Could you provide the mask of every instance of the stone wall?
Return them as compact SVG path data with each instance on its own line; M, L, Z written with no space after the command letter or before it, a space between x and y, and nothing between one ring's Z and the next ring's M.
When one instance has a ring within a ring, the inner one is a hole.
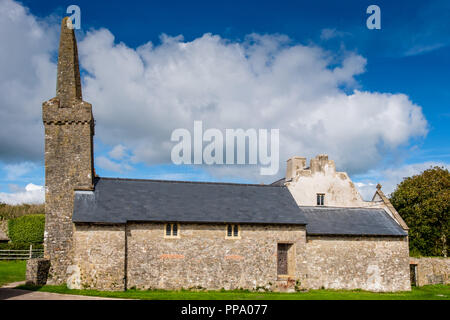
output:
M0 220L0 231L5 232L3 233L8 234L8 220Z
M110 226L94 225L76 225L74 236L74 265L69 268L70 273L66 284L71 288L85 289L89 288L93 288L101 290L124 290L125 252L126 245L125 236L125 225Z
M92 134L91 123L69 124L61 124L45 123L45 174L46 184L45 205L46 219L45 223L44 244L45 257L51 260L51 266L48 284L60 284L66 282L66 270L72 263L72 246L73 228L72 217L74 198L74 188L79 187L92 188Z
M8 220L0 220L0 241L9 241L8 232Z
M240 288L253 289L260 287L270 287L275 291L284 285L287 279L277 278L277 242L288 242L294 244L293 260L295 265L292 271L292 283L296 280L303 282L305 271L305 226L258 226L240 225L240 239L226 239L226 224L181 224L179 232L181 237L174 239L164 238L164 224L128 224L128 288L135 287L141 289L155 288L166 289L192 288L199 287L210 289L236 289Z
M48 273L50 266L50 261L46 259L38 258L36 259L31 259L27 260L26 273L26 284L28 285L41 286L45 285L47 281Z
M372 291L410 291L409 267L409 254L407 238L369 237L334 237L308 236L306 248L308 268L307 281L307 287L315 289L360 289Z
M333 237L310 236L306 239L305 226L240 225L240 237L236 239L226 239L226 224L180 224L178 238L169 238L164 235L164 223L130 223L126 225L109 226L77 224L74 233L74 265L69 268L68 286L74 288L93 288L103 290L121 290L125 288L152 289L161 289L202 288L211 290L228 289L254 289L265 288L273 291L297 288L358 289L374 291L410 291L408 244L406 238L386 237ZM277 276L277 243L292 243L293 247L290 256L289 276Z
M419 286L435 284L450 284L450 258L428 257L423 257L421 258L410 258L410 264L416 265L416 285Z

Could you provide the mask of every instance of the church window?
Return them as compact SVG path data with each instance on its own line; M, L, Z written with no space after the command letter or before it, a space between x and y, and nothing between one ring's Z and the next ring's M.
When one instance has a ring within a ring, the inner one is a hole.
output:
M165 233L164 233L166 238L175 238L179 237L179 224L175 223L169 223L165 225Z
M227 227L226 237L229 238L239 238L240 236L240 229L239 225L235 224L228 224Z
M317 205L319 206L323 206L324 204L324 198L325 194L322 194L318 193L317 196Z

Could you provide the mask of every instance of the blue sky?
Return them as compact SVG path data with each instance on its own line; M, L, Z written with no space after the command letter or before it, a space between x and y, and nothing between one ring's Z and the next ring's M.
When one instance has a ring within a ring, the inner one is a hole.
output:
M326 138L342 148L313 148L305 141L283 153L312 156L315 152L328 153L336 159L338 169L348 171L355 182L360 182L361 193L371 192L377 182L385 182L390 192L403 176L417 173L432 164L448 165L450 156L450 131L448 127L450 119L450 1L182 1L22 1L16 6L28 8L23 14L45 31L45 41L37 41L29 50L36 53L36 57L48 56L48 61L42 62L48 72L48 84L29 88L37 92L33 97L37 102L28 120L38 128L40 102L51 98L50 88L55 85L56 73L52 75L57 49L58 25L68 6L74 3L81 8L81 30L77 30L84 88L84 99L93 103L94 113L100 126L95 138L96 170L100 176L246 182L274 181L283 176L284 167L280 167L279 173L271 178L220 169L186 165L175 166L159 153L165 151L148 151L166 139L169 125L149 124L153 131L139 130L122 139L123 132L132 132L125 127L116 132L111 129L123 115L119 109L128 107L126 103L111 108L117 114L107 117L103 111L110 102L100 93L116 88L101 76L104 72L98 61L108 61L108 51L124 55L144 61L146 54L152 59L148 71L168 64L160 52L166 56L177 50L160 37L163 33L171 37L184 36L174 42L204 46L203 52L213 44L228 49L235 45L247 48L245 44L251 34L266 35L279 46L273 54L280 62L286 55L284 49L298 46L321 48L321 54L309 53L320 62L326 61L328 71L339 65L349 70L344 80L336 80L336 87L314 89L320 97L299 98L298 104L308 101L319 109L323 106L323 95L351 96L355 89L373 97L380 92L387 104L394 103L387 95L404 94L408 99L406 111L418 106L427 124L419 124L405 116L397 125L411 127L390 142L389 134L397 135L396 122L372 122L380 127L373 138L372 152L364 150L365 140L357 141L361 134L335 130ZM42 147L26 150L28 142L23 142L23 148L15 151L7 142L18 138L0 130L1 143L0 162L0 200L10 194L24 192L23 188L30 183L40 186L44 185L43 152ZM381 30L369 30L366 26L366 7L376 3L381 9ZM6 23L0 36L3 42L13 41L11 34L21 35L19 28ZM148 108L156 108L152 96L130 101ZM3 55L13 58L20 47L15 45L3 47ZM361 116L377 118L375 101L371 111L361 112ZM153 141L148 144L134 142L151 132ZM123 147L124 153L115 158L112 152L117 145ZM203 36L209 33L220 38L219 44ZM144 55L140 49L150 41L152 47ZM344 66L345 59L354 56L362 58L349 60L353 68ZM251 124L271 126L271 122L254 120ZM197 65L192 64L178 73L194 71ZM209 126L214 126L214 117L204 116ZM339 149L348 150L356 160L342 154ZM296 141L295 133L289 133L289 137L282 141ZM16 121L5 112L3 122ZM2 0L0 4L11 8L12 1ZM283 81L302 78L296 75L292 78L282 76ZM116 96L114 100L127 101L126 96ZM9 108L15 108L14 103L8 100ZM257 48L268 49L266 43ZM200 55L193 48L191 55ZM217 96L216 90L206 93ZM137 121L130 118L130 127ZM352 141L360 147L351 148ZM102 50L104 57L96 56ZM274 82L281 77L273 75ZM276 98L284 97L278 91ZM22 130L28 130L25 121ZM33 135L31 130L23 136ZM136 113L143 109L132 108ZM133 64L127 70L138 67ZM43 81L40 74L37 81ZM255 93L259 90L255 83ZM38 48L42 44L47 48Z

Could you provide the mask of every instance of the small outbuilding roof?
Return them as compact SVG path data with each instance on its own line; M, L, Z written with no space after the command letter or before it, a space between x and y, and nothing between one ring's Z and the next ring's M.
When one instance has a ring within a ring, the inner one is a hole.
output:
M307 224L306 228L309 235L347 235L382 236L406 236L407 234L401 227L384 209L378 208L347 208L325 207L300 207L300 209L307 219Z
M112 178L97 178L95 182L95 191L76 191L75 196L73 218L73 222L110 223L125 223L129 221L191 222L210 223L226 222L231 223L289 224L306 225L306 219L287 188L266 185L220 183L167 181L155 180L139 180Z

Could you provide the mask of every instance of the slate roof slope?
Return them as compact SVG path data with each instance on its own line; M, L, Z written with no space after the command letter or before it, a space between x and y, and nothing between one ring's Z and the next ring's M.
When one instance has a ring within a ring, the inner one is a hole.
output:
M307 234L312 235L345 235L384 236L406 236L407 234L394 219L390 217L384 209L374 208L347 208L325 207L300 207L301 212L307 217Z
M273 182L273 183L270 184L273 186L284 186L284 185L286 181L286 179L284 178L282 178L278 180Z
M234 223L289 224L306 225L307 235L395 236L406 236L407 234L383 209L373 208L312 207L298 206L287 188L281 186L220 183L125 179L113 178L96 178L95 191L76 191L75 196L73 218L73 222L120 224L129 221L165 222Z
M95 184L95 191L79 191L75 192L74 209L72 220L76 222L107 223L125 223L129 221L144 221L211 222L290 224L306 225L306 219L287 188L267 185L255 185L220 183L190 182L152 180L140 180L108 178L97 178Z

